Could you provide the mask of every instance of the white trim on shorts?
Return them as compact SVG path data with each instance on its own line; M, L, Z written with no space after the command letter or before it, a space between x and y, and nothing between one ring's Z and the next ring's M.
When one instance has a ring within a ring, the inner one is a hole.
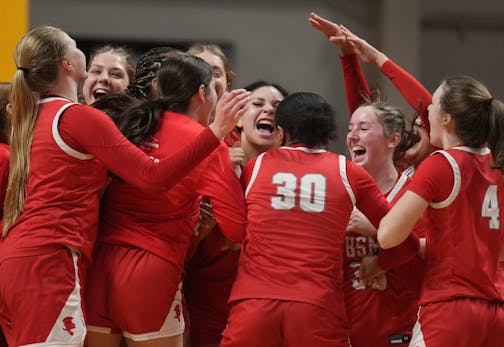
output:
M417 317L418 317L413 329L412 333L412 337L410 343L409 342L409 347L426 347L421 325L420 320L420 314L421 306L420 306L417 312Z
M69 296L45 342L23 345L18 346L21 347L83 347L86 334L86 326L84 320L84 315L82 309L82 299L80 293L81 287L78 272L78 254L75 250L70 249L73 261L75 274L75 287Z
M124 331L122 332L123 336L130 339L134 341L147 341L149 340L176 336L184 333L185 329L185 323L183 314L182 295L182 282L180 282L170 309L162 326L159 331L139 334L132 334ZM178 306L178 312L176 311Z

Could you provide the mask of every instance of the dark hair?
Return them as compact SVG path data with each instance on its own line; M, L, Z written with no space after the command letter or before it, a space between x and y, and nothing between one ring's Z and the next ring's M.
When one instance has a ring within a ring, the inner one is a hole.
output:
M284 98L288 96L288 92L281 86L275 83L273 83L263 80L259 80L251 83L247 85L242 89L244 89L251 92L258 89L262 87L272 87L276 89L281 93Z
M445 113L450 114L453 118L455 125L455 133L462 141L466 146L478 148L488 144L492 154L494 163L493 167L498 169L504 173L504 106L502 102L493 98L487 88L480 82L469 76L454 76L444 79L441 83L443 90L440 100L441 110Z
M114 55L118 56L124 59L125 65L125 69L130 83L134 81L136 68L130 54L128 52L125 47L118 47L111 45L107 44L102 46L97 47L91 52L89 60L87 69L89 70L94 58L99 54L110 53Z
M126 89L124 92L126 94L142 100L148 100L152 98L151 82L156 75L156 73L161 66L161 63L166 60L171 53L178 51L170 47L157 47L148 51L141 56L137 64L134 79Z
M9 102L9 97L11 86L11 84L7 82L0 82L0 143L4 143L9 144L10 128L10 116L7 111L6 107Z
M330 105L319 95L312 93L301 92L290 95L280 102L275 114L275 119L276 125L283 128L291 143L296 143L303 144L307 146L323 146L327 145L329 141L335 138L336 130L336 126L334 118L334 111Z
M198 57L182 53L178 53L170 56L162 63L156 75L158 90L161 99L155 100L148 100L126 111L117 122L119 128L127 138L134 143L138 144L155 133L158 127L158 121L162 111L171 111L181 113L186 113L190 104L193 95L197 93L201 85L205 85L207 93L212 77L212 69L204 60Z

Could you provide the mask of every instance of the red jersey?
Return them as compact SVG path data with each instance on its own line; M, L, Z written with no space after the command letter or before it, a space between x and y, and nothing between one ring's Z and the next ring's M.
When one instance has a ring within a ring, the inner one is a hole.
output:
M219 142L210 130L198 137L193 145L177 151L168 159L156 163L125 138L106 114L88 106L72 103L67 99L56 97L41 100L40 102L30 155L30 167L26 189L27 193L23 212L11 227L9 233L0 245L0 261L13 257L37 255L50 252L63 245L71 246L82 254L86 260L90 261L92 248L96 237L98 218L99 194L106 182L108 169L129 182L145 188L159 191L170 188L188 171L217 146Z
M344 289L347 313L351 324L351 333L350 338L352 345L356 347L367 346L386 346L390 345L389 336L393 335L400 339L400 334L410 334L417 318L418 302L424 264L420 259L416 257L418 246L408 240L399 246L381 252L376 236L365 236L355 233L348 233L345 237L344 278ZM380 291L364 286L359 279L360 264L364 256L378 255L378 263L387 271L387 278L388 282L386 290ZM396 183L392 190L385 195L387 201L393 205L404 193L411 180L408 176L400 174ZM421 225L418 225L415 232L421 232Z
M246 186L246 199L248 218L247 233L240 258L237 278L231 293L230 301L251 298L263 298L306 302L335 312L340 317L345 317L343 294L343 247L345 234L350 215L355 205L368 216L375 227L390 207L367 172L339 155L324 150L301 147L282 147L267 151L248 163L243 172L242 180Z
M230 160L228 147L223 142L217 149L171 189L164 193L142 190L118 180L113 180L107 189L103 198L100 221L99 241L116 245L131 246L146 250L176 265L181 271L193 230L196 225L200 211L199 205L202 194L210 198L216 220L224 235L235 242L241 242L245 234L246 216L243 192ZM175 147L186 144L206 129L197 122L185 115L166 111L159 121L159 128L151 138L143 142L140 147L156 161L167 157Z
M424 304L462 297L504 301L504 294L501 286L503 279L499 261L499 256L504 244L504 230L501 224L503 213L500 207L504 206L504 179L500 172L490 168L492 161L490 152L487 148L479 149L464 147L455 147L450 149L436 152L421 163L408 189L417 194L430 203L424 215L424 222L427 226L426 269L420 303Z

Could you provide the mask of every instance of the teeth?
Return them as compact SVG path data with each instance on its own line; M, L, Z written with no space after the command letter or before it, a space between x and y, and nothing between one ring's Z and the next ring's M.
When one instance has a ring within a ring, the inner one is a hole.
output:
M260 119L256 125L256 128L260 131L268 131L269 133L273 133L275 129L274 122L270 120L266 119L262 119L261 121Z
M364 147L360 146L352 146L352 151L356 156L363 155L366 151L366 149Z

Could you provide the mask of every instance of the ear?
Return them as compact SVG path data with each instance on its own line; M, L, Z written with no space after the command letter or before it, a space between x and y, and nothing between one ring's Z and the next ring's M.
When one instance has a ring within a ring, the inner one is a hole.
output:
M158 99L160 95L160 94L158 90L158 83L156 78L153 78L150 83L151 85L152 98L154 99Z
M401 139L401 135L398 133L393 133L388 139L387 148L392 149L396 148L400 143Z
M451 114L446 113L441 117L443 117L441 123L442 127L446 129L451 131L454 130L455 126L455 123L453 118Z
M66 58L61 58L60 63L60 64L62 67L64 69L68 71L73 71L73 67L70 61Z
M202 103L206 102L206 86L203 84L201 84L198 90L197 95L198 96L197 99Z
M287 140L285 131L281 126L277 126L277 131L276 129L277 135L277 136L274 142L274 148L277 148L285 145Z

